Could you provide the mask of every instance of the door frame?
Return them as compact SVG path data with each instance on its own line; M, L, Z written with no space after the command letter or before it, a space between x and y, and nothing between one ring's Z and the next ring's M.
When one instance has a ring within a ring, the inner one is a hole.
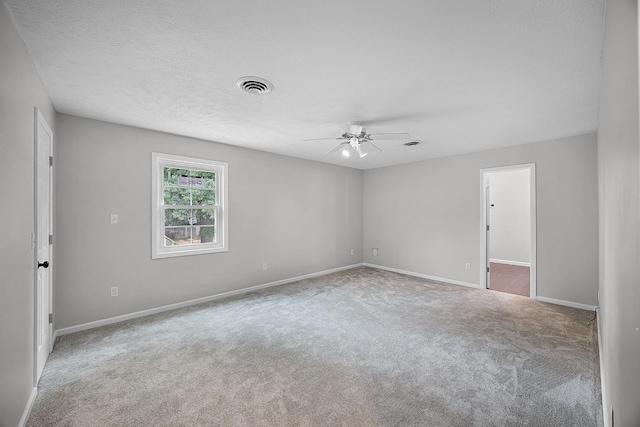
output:
M537 295L537 263L536 259L537 237L536 230L537 226L536 205L536 163L528 163L497 167L480 169L480 267L480 285L481 289L487 289L487 275L486 266L489 265L489 258L490 254L487 248L487 226L489 225L488 204L486 195L487 187L489 187L489 173L521 170L528 170L530 177L530 234L531 238L530 259L530 298L536 299Z
M49 158L53 157L54 134L44 117L38 108L34 108L34 229L33 238L34 260L34 345L33 375L35 388L39 379L38 364L38 314L38 239L42 236L38 236L39 204L38 178L39 174L38 162L40 145L38 140L39 132L39 125L44 128L49 137ZM49 179L49 203L48 208L49 230L49 234L53 236L53 206L54 202L53 183L53 166L51 162L48 169ZM49 288L47 304L48 304L48 313L53 314L53 245L50 240L49 247L49 256L50 270L48 276L48 288ZM49 339L48 354L53 350L53 323L49 321L48 328ZM48 235L45 239L49 239Z

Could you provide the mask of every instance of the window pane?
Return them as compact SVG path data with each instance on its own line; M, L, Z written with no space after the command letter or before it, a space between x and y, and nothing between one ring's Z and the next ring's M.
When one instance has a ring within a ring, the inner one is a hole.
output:
M174 246L193 245L215 242L215 226L211 225L201 226L197 226L174 227L165 227L164 240L164 247Z
M215 190L205 189L192 189L192 205L200 205L215 206Z
M168 186L178 187L179 181L180 176L189 176L191 170L187 169L174 168L166 167L164 169L164 179L165 187Z
M165 186L164 191L164 198L163 205L191 205L191 190L188 188L180 188Z
M165 185L177 187L200 189L215 189L215 172L194 170L191 169L164 167L164 181Z
M194 182L193 188L207 189L211 190L215 189L215 172L191 170L191 176L198 179L191 180Z
M186 226L191 225L189 220L191 216L190 213L191 210L187 209L165 209L165 226Z
M211 225L205 226L197 226L194 235L194 242L197 240L198 243L210 243L215 242L215 226Z

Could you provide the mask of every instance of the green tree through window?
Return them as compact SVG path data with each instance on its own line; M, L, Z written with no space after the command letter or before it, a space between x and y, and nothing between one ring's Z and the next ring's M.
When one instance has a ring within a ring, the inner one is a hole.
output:
M196 244L214 242L216 229L216 210L212 208L216 203L216 172L179 168L163 167L163 203L165 207L165 246L191 244Z

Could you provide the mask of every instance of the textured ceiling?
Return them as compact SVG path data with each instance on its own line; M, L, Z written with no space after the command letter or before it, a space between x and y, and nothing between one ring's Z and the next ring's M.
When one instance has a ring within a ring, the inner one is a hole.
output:
M364 169L593 132L598 125L599 69L603 34L604 0L385 0L325 1L199 0L174 1L142 0L5 0L40 72L55 107L59 112ZM305 138L338 137L350 121L361 121L369 132L408 132L425 143L407 148L399 141L382 141L378 145L384 150L361 159L322 154L336 144L332 141L302 142ZM273 83L276 90L265 96L244 94L235 85L237 78L248 75L264 77Z

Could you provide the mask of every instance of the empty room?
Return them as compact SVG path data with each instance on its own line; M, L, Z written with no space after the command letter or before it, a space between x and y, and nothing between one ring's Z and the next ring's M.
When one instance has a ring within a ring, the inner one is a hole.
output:
M482 1L438 0L318 2L145 1L125 2L2 0L0 7L0 283L0 427L77 426L640 426L640 147L639 23L637 0Z

